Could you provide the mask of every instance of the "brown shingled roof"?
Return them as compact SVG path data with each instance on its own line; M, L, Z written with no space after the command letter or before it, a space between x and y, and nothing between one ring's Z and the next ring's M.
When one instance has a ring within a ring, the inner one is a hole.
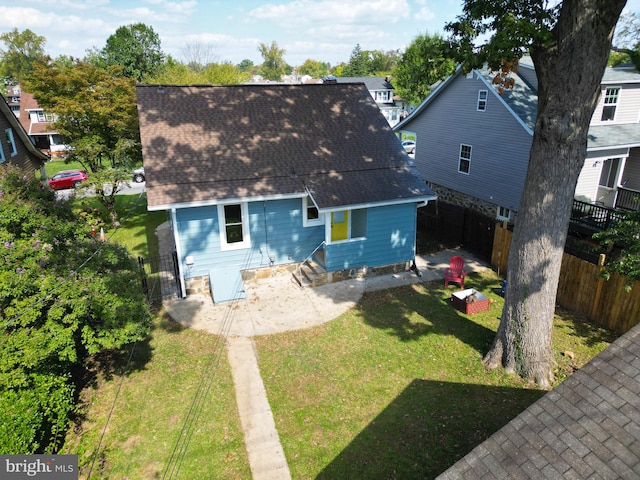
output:
M320 209L368 203L418 201L434 197L402 148L400 143L363 84L334 84L326 85L137 86L140 127L149 207L216 201L229 198L268 197L287 195L302 195L309 190Z
M28 110L35 110L41 108L32 94L22 90L20 98L20 104L21 114L19 120L26 132L30 135L41 135L57 133L53 128L53 122L42 122L32 123Z

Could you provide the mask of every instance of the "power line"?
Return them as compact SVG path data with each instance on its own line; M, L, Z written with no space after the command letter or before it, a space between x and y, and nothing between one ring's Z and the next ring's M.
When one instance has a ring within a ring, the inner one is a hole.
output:
M182 428L163 474L163 479L173 479L177 478L183 461L186 455L190 441L204 406L207 397L215 376L226 341L233 323L233 318L236 310L235 304L241 300L238 295L227 311L218 331L211 358L205 367L199 385L184 422ZM251 248L245 264L245 270L251 263L253 251ZM236 292L240 292L243 283L241 277L236 283Z

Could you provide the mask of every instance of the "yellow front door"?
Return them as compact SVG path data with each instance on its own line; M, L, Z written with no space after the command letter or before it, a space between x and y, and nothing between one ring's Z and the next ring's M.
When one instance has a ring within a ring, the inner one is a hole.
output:
M331 240L334 241L346 240L348 237L348 224L349 212L345 210L346 211L333 212L331 219Z

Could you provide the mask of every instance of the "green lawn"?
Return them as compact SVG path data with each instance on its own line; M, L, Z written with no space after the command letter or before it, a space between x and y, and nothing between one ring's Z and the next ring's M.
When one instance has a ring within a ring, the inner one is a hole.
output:
M497 329L503 300L497 295L501 280L490 271L469 277L468 286L480 290L494 301L489 311L469 316L458 313L448 302L453 288L446 289L438 282L366 294L357 307L331 322L313 329L256 338L260 368L281 440L294 479L387 478L433 478L545 393L501 371L486 371L480 362ZM128 351L97 359L95 373L82 395L83 407L75 429L70 432L62 453L79 453L82 479L93 465L91 478L141 479L162 477L181 437L190 439L177 478L251 479L241 431L229 366L220 337L182 328L159 311L147 343L136 348L132 366L114 403ZM605 348L616 336L560 310L553 327L558 379L562 379ZM156 240L152 229L165 218L145 214L141 210L124 223L121 241L137 253ZM204 396L196 396L204 380L213 382ZM197 421L189 424L196 404ZM122 205L131 205L132 199L122 198ZM104 430L100 451L95 453ZM182 434L191 425L189 437Z
M409 286L365 295L358 307L332 322L310 330L257 339L261 371L293 478L345 479L352 478L434 478L545 393L513 376L506 375L501 371L487 371L480 362L495 334L503 301L495 292L499 291L500 281L492 272L469 278L468 285L478 289L495 301L488 312L465 316L454 310L449 301L452 290L444 288L440 281L429 285ZM611 333L563 313L557 316L554 328L557 375L560 380L605 348L615 338ZM567 350L573 352L575 358L563 355Z

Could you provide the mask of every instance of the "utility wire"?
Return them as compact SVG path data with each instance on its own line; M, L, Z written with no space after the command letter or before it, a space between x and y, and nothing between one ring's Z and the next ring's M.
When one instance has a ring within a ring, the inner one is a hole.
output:
M190 441L203 409L217 370L233 321L237 305L241 300L239 293L226 312L218 331L211 358L204 369L199 386L195 394L179 435L162 477L164 479L178 479L179 472L187 452ZM248 268L254 255L251 248L243 269ZM240 293L243 283L241 277L236 283L236 292Z

